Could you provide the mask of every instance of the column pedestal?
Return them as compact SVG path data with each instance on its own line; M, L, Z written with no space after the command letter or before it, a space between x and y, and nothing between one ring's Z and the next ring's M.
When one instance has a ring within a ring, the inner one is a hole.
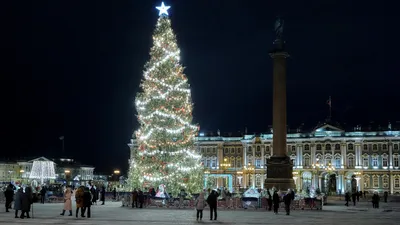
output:
M295 185L292 172L293 172L293 166L291 163L290 157L285 156L283 157L273 156L268 160L267 173L267 178L265 182L264 187L269 189L274 187L279 190L285 191L290 188L290 189L294 189Z

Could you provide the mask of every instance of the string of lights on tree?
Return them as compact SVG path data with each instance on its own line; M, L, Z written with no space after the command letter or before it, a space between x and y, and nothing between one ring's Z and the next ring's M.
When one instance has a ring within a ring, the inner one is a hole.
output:
M168 16L169 7L162 3L160 7L156 7L159 11L159 16L153 36L153 45L150 51L150 59L145 65L145 69L140 87L142 91L137 94L135 104L140 127L134 134L137 140L138 148L131 157L130 161L129 182L132 188L152 187L156 188L162 184L166 185L167 193L177 194L183 187L190 193L199 193L203 187L203 166L200 161L201 157L194 149L194 139L200 127L192 124L192 113L193 107L190 86L186 77L183 73L184 69L180 63L180 53L175 36L171 27L171 22Z

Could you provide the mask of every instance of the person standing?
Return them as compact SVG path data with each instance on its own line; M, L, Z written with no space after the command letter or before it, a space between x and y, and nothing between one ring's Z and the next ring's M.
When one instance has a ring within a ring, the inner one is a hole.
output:
M10 183L7 187L5 191L4 190L4 195L6 199L5 206L6 212L9 212L10 207L11 209L11 204L13 201L14 193L13 189L13 185Z
M267 196L268 194L267 203L267 210L270 211L272 210L272 196L269 189L267 189Z
M29 211L30 213L31 204L33 203L32 194L32 190L30 187L26 187L25 189L25 193L22 194L21 201L21 207L22 213L20 217L22 219L24 219L26 214L27 219L28 218L30 218Z
M372 200L373 208L379 208L379 204L380 198L378 194L379 193L374 193L372 197Z
M138 207L138 193L136 189L137 188L135 188L132 193L132 208L136 207L137 209Z
M356 206L356 193L352 193L352 197L353 205Z
M83 211L84 203L84 186L80 186L76 191L75 193L76 207L76 217L78 217L79 209L81 209L81 217L84 217L84 209Z
M92 205L97 204L96 191L96 189L94 185L92 185L90 189L90 190L92 197Z
M387 203L388 196L388 192L386 190L384 193L384 202Z
M72 192L71 188L67 187L64 193L64 207L62 213L60 215L64 216L65 212L68 211L69 211L69 216L72 216L72 199L71 201Z
M284 203L285 205L286 215L290 215L290 206L292 199L292 194L290 188L287 193L283 198Z
M278 214L278 211L280 202L280 198L278 194L277 190L275 190L272 199L273 197L272 202L273 200L274 213L277 214Z
M139 208L143 208L144 199L144 195L142 191L141 190L140 188L138 191L138 198L139 204Z
M92 205L91 199L91 195L90 191L88 187L86 187L84 188L83 203L83 210L82 217L85 217L85 212L87 212L87 218L91 218L91 203Z
M213 212L214 214L214 220L217 220L217 206L218 198L219 194L214 190L213 189L211 193L209 196L208 195L207 202L210 208L210 220L212 220L213 216Z
M113 200L116 201L117 201L117 192L115 186L112 192L113 192Z
M346 192L345 197L345 201L346 201L345 205L348 206L349 206L350 196L349 192Z
M179 196L179 208L183 207L184 209L184 202L186 195L185 190L183 189L181 189Z
M203 211L205 207L204 191L203 193L202 191L196 200L195 204L197 212L197 220L202 220L203 215Z
M45 186L43 185L41 188L40 192L41 198L41 203L44 204L45 202L46 197L46 193L47 191Z
M23 189L21 188L19 188L15 195L14 207L15 213L15 218L19 218L18 213L19 210L22 210L22 204L21 200L22 202Z
M104 205L105 203L105 194L106 190L105 192L105 186L102 186L100 194L100 201L102 201L102 204L100 205Z

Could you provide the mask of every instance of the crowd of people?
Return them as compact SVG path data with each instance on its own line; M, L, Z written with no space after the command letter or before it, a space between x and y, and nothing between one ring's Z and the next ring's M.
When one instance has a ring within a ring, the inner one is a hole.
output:
M62 212L60 215L64 216L66 212L69 212L69 216L73 216L72 209L72 197L75 196L76 206L76 211L75 216L78 217L80 210L80 216L90 218L91 216L91 205L96 204L99 199L102 203L103 206L105 203L105 189L104 185L100 190L94 185L89 185L87 186L81 186L73 190L72 186L64 186L63 197L64 203ZM34 202L32 188L28 186L26 187L15 186L11 183L5 188L4 195L6 200L5 204L6 212L10 212L10 208L15 210L15 218L31 218L30 214L33 202ZM43 205L45 201L46 189L45 185L43 185L39 192L41 196L40 201ZM21 214L17 213L21 212Z

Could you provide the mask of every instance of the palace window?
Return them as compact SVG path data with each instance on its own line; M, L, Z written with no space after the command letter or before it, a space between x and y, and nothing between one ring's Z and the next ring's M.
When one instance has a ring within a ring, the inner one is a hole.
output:
M258 168L262 167L261 166L261 159L257 158L255 161L255 166Z
M393 146L394 150L398 150L399 148L398 144L394 144Z
M242 161L241 157L237 157L236 160L236 166L237 168L241 168L242 166Z
M349 144L348 146L348 150L353 150L354 148L353 144Z
M330 144L326 144L325 147L326 150L331 150L331 145Z
M385 177L384 175L382 179L383 187L384 188L388 188L389 186L389 179L387 175L385 175Z
M341 166L341 160L340 156L336 156L335 158L334 165L335 168L340 168Z
M309 167L311 165L310 160L310 156L308 155L304 155L303 160L303 164L305 167Z
M253 147L249 146L248 151L248 153L252 154L253 152L252 153L252 148Z
M266 151L269 152L270 150L270 146L266 146Z
M369 167L369 160L368 156L364 156L363 159L363 167Z
M217 166L216 159L215 158L211 160L211 168L215 168Z
M230 164L231 168L236 168L236 164L235 157L232 156L230 159L230 162L229 162L231 165Z
M349 155L351 156L348 156L348 167L350 168L354 168L355 166L355 160L353 155Z
M304 147L304 150L310 150L309 145L307 143Z
M370 183L370 179L369 176L364 176L364 188L369 188Z
M400 179L399 178L395 178L394 181L394 188L398 188L396 189L400 188Z
M230 153L233 154L235 153L235 149L233 148L231 148Z
M392 156L394 157L393 160L394 167L399 167L399 156L397 155Z
M256 152L259 153L261 153L261 149L260 146L257 146Z
M317 144L316 146L316 150L322 150L321 144Z
M292 152L296 152L296 146L292 146L291 149Z
M373 156L372 159L372 166L374 167L378 167L378 157L377 156Z
M388 167L388 159L386 155L383 155L382 158L382 166L384 167Z
M340 144L335 144L335 150L340 150Z
M261 180L262 180L260 175L256 175L256 187L261 187Z
M373 188L379 188L379 177L376 175L374 175L373 178L372 182L373 180Z
M368 150L368 145L366 144L363 145L363 150Z
M387 150L387 145L385 144L383 144L382 147L383 150Z
M373 150L377 150L377 145L375 143L373 146Z

